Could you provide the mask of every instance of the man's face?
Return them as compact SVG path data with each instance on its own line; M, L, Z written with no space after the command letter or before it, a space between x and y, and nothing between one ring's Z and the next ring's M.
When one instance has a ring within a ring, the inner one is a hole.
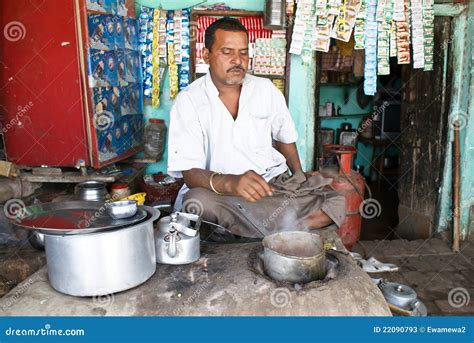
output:
M240 84L242 83L248 68L249 59L248 52L248 42L247 33L238 31L237 32L218 29L215 33L215 40L210 50L205 47L203 55L205 62L209 64L211 73L214 80L222 84L230 86Z

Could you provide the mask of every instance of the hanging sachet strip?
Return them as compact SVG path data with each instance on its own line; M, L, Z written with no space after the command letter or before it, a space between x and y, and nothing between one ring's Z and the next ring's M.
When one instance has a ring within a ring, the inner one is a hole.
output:
M409 13L409 8L410 0L403 0L403 4L404 8L403 16L397 13L396 17L399 21L396 21L397 48L397 56L398 64L408 64L411 62L410 53L410 36ZM396 11L399 11L398 6ZM394 7L396 3L399 6L400 5L395 2Z
M354 31L354 36L355 44L354 49L357 50L364 49L365 47L365 41L366 19L366 0L361 0L361 4L360 9L356 17L356 19Z
M161 13L161 9L155 9L153 15L153 28L152 51L152 107L156 108L160 106L160 69L159 46L159 20Z
M170 99L174 99L177 95L179 90L178 69L175 58L174 37L174 11L168 11L167 22L167 32L166 30L168 58L169 74Z
M411 28L412 34L413 60L413 68L417 69L424 68L424 44L423 39L424 35L423 26L423 9L422 0L411 0Z
M433 0L423 0L423 14L424 48L424 70L427 71L433 70L433 63L434 41L434 19Z
M390 65L389 61L390 51L390 23L392 16L392 4L390 0L382 0L384 1L379 1L377 11L378 30L377 39L377 71L378 75L390 75Z
M375 95L377 87L377 25L376 16L377 0L367 0L366 28L365 51L364 83L364 93L367 95Z
M190 15L189 10L183 8L182 12L181 29L181 50L182 54L181 59L181 64L179 67L179 91L185 88L189 85L190 79Z
M294 24L292 37L292 41L290 47L290 53L301 55L303 50L304 42L305 37L307 28L306 27L308 22L309 22L314 13L314 9L313 0L301 0L298 1Z
M139 48L142 61L143 96L148 98L152 97L152 68L153 64L152 61L152 57L153 23L153 9L145 7L141 7L141 11L139 19Z

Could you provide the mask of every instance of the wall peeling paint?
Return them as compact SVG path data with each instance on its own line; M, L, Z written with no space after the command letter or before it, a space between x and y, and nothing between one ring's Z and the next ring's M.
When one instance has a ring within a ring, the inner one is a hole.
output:
M468 236L469 209L474 203L474 150L474 79L471 77L474 71L472 44L472 37L474 33L474 1L470 0L468 9L462 11L460 15L453 18L454 32L452 40L452 45L453 69L457 71L453 74L451 98L450 122L457 118L462 119L463 127L460 132L461 140L461 238L465 240ZM452 230L452 215L455 210L452 206L452 152L453 130L451 124L448 134L448 145L446 151L446 162L443 174L443 182L440 191L440 213L437 227L438 231Z

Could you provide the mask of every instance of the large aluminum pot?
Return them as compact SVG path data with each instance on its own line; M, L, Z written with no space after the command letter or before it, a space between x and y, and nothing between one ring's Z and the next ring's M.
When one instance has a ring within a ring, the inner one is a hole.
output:
M153 230L153 223L160 215L159 211L150 207L142 206L148 214L145 220L137 224L108 231L83 234L67 235L61 235L45 234L45 246L48 268L49 279L53 288L62 293L77 296L96 296L109 294L126 290L138 286L150 278L156 272L156 260Z
M267 236L263 239L264 253L264 267L266 274L275 280L296 283L305 283L325 278L325 253L322 239L319 235L312 233L296 231L289 231L274 234Z

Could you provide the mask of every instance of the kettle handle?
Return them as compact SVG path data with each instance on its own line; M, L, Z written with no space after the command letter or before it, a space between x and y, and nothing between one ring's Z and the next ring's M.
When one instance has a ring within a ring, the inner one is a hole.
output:
M172 258L174 258L176 255L177 251L176 242L176 238L177 232L174 228L169 231L169 237L168 252L168 256Z

